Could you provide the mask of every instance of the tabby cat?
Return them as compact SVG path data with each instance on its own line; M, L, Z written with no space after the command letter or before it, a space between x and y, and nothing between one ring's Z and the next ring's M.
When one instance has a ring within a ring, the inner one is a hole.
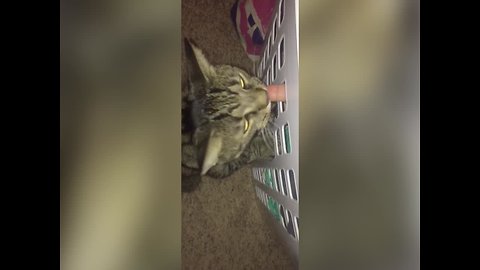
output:
M198 186L202 175L206 175L216 178L225 178L243 166L257 160L271 160L274 156L273 136L270 128L271 122L271 104L268 98L266 86L257 78L250 75L242 69L228 65L212 66L202 52L192 41L185 39L185 54L187 59L189 87L187 98L182 103L182 192L194 191Z

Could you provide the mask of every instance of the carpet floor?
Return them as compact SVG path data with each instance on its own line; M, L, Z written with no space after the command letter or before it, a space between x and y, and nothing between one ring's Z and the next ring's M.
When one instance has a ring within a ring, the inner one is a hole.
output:
M245 167L226 179L220 180L204 177L200 186L195 192L182 194L182 269L294 269L293 262L272 229L268 225L257 201L255 195L250 169ZM212 64L228 64L237 66L251 72L252 64L242 47L230 17L230 10L235 0L218 1L212 0L182 0L182 37L187 37L194 40ZM182 65L182 79L185 80L185 65Z

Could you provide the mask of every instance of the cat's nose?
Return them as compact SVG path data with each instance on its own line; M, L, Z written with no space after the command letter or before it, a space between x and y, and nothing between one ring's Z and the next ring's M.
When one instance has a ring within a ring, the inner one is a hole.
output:
M251 99L252 103L253 101L258 107L259 108L263 108L267 106L270 102L268 96L268 92L266 87L258 86L256 86L254 91L248 93Z
M268 92L268 88L265 86L257 86L257 91L262 92L260 93L265 93L266 95L266 102L269 103L270 101L269 102Z
M257 86L257 89L260 90L268 91L267 86Z

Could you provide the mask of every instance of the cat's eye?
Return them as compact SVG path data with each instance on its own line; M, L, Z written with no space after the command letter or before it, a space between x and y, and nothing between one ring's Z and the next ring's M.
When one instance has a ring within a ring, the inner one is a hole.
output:
M246 89L244 88L247 87L246 82L247 84L247 79L246 79L244 74L240 73L239 74L240 84L242 89Z
M243 78L241 76L240 78L240 82L242 89L245 88L245 82Z
M244 124L244 132L245 134L248 130L250 126L249 121L245 119Z

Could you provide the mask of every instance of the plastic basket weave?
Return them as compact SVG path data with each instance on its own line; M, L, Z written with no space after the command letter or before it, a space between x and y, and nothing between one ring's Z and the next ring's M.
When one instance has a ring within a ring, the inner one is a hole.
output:
M267 84L285 84L286 94L286 102L279 102L273 108L276 129L275 133L276 139L275 148L276 156L273 161L255 163L252 168L256 194L259 200L265 207L276 230L298 264L299 218L298 204L299 200L299 145L298 141L299 135L298 117L299 113L298 82L299 57L298 34L298 0L279 0L276 9L263 51L261 59L256 63L254 68L257 75Z

